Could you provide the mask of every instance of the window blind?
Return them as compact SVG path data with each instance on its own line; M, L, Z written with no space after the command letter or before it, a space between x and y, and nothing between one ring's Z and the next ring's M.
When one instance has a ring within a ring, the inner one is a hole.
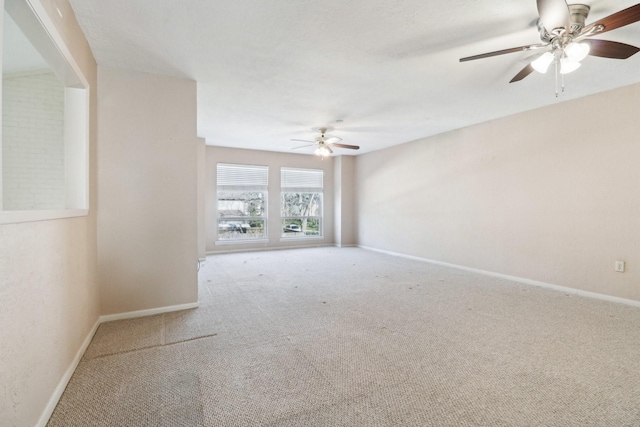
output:
M281 187L282 191L322 191L323 187L323 180L324 172L323 170L303 169L281 168Z
M236 188L267 189L268 185L268 166L242 165L217 163L217 183L218 187L232 187Z

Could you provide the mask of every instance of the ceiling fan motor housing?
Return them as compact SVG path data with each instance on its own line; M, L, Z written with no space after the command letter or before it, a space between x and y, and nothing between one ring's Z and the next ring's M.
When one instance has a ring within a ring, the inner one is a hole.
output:
M571 39L580 33L581 30L585 27L587 18L590 11L590 6L583 4L573 4L568 6L570 14L570 27L569 34L563 34L570 39ZM564 32L564 28L552 29L550 33L543 25L540 19L538 21L538 26L541 40L545 42L550 43Z

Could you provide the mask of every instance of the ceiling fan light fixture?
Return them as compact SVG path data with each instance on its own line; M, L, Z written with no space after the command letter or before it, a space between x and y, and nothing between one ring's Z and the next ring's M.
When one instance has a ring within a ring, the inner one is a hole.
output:
M567 74L572 72L578 69L581 65L581 63L572 59L568 58L561 58L560 63L560 73L563 74Z
M564 51L567 58L573 61L579 62L586 58L590 51L590 45L587 43L581 43L571 42L565 47Z
M535 70L542 74L546 73L549 67L556 57L550 52L547 52L532 62L531 65Z
M330 152L328 148L326 146L322 145L321 145L315 150L314 154L321 157L325 157L329 156Z

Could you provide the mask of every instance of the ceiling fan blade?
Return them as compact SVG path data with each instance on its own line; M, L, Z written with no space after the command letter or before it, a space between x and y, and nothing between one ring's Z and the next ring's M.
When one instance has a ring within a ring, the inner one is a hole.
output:
M335 143L330 144L334 147L350 149L358 150L360 147L358 146L345 144Z
M330 136L326 138L324 142L328 144L334 143L333 142L333 141L337 142L342 141L342 138L335 136Z
M524 68L517 74L513 78L509 83L511 83L519 81L523 79L529 75L534 71L533 65L529 64Z
M463 62L491 57L506 54L524 51L528 51L542 48L548 46L548 44L534 44L532 45L528 45L506 49L477 55L462 58L458 61Z
M316 144L314 143L310 143L312 144L302 145L304 146L293 147L292 150L313 146Z
M550 33L557 28L561 28L570 29L570 12L566 0L537 0L537 6L541 22L547 31Z
M594 28L601 25L605 28L595 33L599 34L628 25L635 22L640 21L640 4L638 4L615 13L588 25L581 32L581 34L586 34Z
M314 141L309 140L295 139L291 139L291 141L299 142L303 142L312 143L312 144L316 142Z
M329 152L329 153L333 154L333 151L329 146L325 145L325 146Z
M588 39L583 42L590 44L589 55L599 57L617 59L626 59L640 51L640 48L623 43L605 40L593 39Z

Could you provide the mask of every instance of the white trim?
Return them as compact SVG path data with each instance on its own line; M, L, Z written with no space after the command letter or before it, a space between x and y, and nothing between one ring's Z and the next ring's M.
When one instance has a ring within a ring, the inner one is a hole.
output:
M134 311L114 314L104 315L100 316L99 321L102 323L117 320L129 319L177 311L195 308L199 308L199 301L194 303L189 303L177 305Z
M35 427L45 427L47 424L61 397L69 382L78 365L90 343L97 329L101 322L100 318L98 318L84 340L71 363L58 383L38 421L35 425Z
M409 259L457 269L484 275L508 280L524 284L531 285L580 296L602 300L610 302L618 303L635 307L640 308L640 301L607 295L549 283L488 271L429 259L370 247L359 245L357 246L363 249Z
M338 248L353 247L358 247L358 245L356 244L341 244L337 243L333 245Z

